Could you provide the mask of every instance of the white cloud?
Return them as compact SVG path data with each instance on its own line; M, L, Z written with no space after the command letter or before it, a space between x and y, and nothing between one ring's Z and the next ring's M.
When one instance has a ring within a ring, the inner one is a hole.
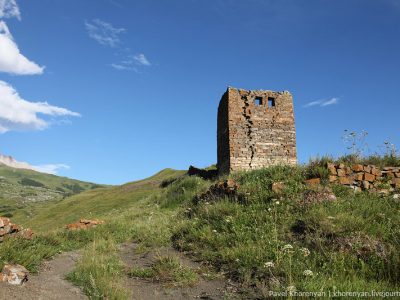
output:
M44 164L46 165L33 166L31 167L35 170L39 172L51 174L55 175L56 174L61 170L63 169L67 170L71 167L65 164Z
M111 24L95 18L92 22L85 21L85 26L89 36L95 40L99 43L103 45L112 47L116 47L120 44L120 40L119 35L124 32L125 32L125 28L114 28Z
M117 70L123 70L134 71L139 73L139 71L137 67L135 67L135 65L140 66L151 66L151 64L144 54L139 54L132 56L133 55L128 56L125 60L119 61L121 62L111 64L112 67Z
M0 18L10 18L15 17L20 20L21 18L19 8L15 0L0 0Z
M142 54L138 54L133 57L137 64L141 65L150 66L151 64L145 56L145 55L141 53Z
M22 99L15 89L7 83L3 81L0 81L0 133L4 133L8 131L17 130L43 130L49 126L49 122L38 115L45 115L53 117L68 116L73 116L78 117L80 114L61 107L53 106L45 102L30 102Z
M13 74L18 75L24 75L43 74L44 67L39 66L35 63L29 60L23 55L20 52L5 22L0 21L0 72L4 72Z
M138 72L137 68L133 67L131 62L127 61L123 61L119 63L112 63L111 66L115 69L121 71L133 71Z
M314 106L324 107L336 104L338 104L340 98L334 97L330 99L326 99L315 101L310 102L302 106L306 108Z

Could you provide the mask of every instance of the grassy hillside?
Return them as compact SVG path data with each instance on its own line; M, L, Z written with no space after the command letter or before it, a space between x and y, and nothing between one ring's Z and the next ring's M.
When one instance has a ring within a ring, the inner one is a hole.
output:
M146 179L118 186L99 189L91 190L75 195L53 204L42 208L29 222L29 226L38 231L43 231L60 228L66 224L73 222L81 218L99 218L116 217L127 209L135 205L138 200L152 195L162 188L160 188L161 183L170 179L178 177L186 172L170 169L166 169Z
M24 169L16 169L0 164L0 215L12 217L17 221L23 222L34 214L34 211L39 210L49 202L58 201L70 196L89 190L92 190L103 186L95 184L71 179L64 177L57 176Z
M273 167L261 170L234 174L229 177L239 183L238 195L229 197L217 195L208 201L193 201L194 195L204 192L213 182L196 177L182 176L185 172L167 169L147 179L120 186L84 192L55 203L43 210L28 223L43 234L30 241L11 239L0 245L1 261L20 263L35 271L41 260L60 251L84 247L85 254L69 278L84 289L85 293L94 299L130 299L129 291L124 288L124 278L131 273L126 271L118 257L118 243L131 240L138 244L141 251L148 248L172 245L176 248L187 252L241 284L246 293L243 298L267 298L271 292L295 291L332 293L336 291L395 291L400 289L400 216L400 200L392 194L384 196L366 192L356 193L346 187L331 185L309 187L303 183L308 175L321 172L319 164L313 163L305 167ZM76 232L63 230L45 233L81 217L99 217L107 222L91 230ZM151 276L148 269L133 270L136 275ZM282 190L272 190L272 182L282 182ZM326 197L333 193L337 198Z

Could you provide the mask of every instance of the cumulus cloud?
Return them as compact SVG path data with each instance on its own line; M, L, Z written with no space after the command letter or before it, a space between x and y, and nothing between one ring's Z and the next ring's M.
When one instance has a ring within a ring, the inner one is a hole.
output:
M10 18L15 17L20 20L21 18L20 11L18 6L15 0L0 0L0 18Z
M4 133L8 131L17 130L19 131L24 130L43 130L49 126L49 121L44 119L41 115L53 117L68 116L73 116L78 117L80 114L61 107L53 106L45 102L30 102L21 98L15 89L7 83L3 81L0 81L0 133Z
M339 100L339 98L333 97L335 98L327 99L326 99L315 101L310 102L304 105L303 107L307 108L315 106L324 107L336 104L338 104Z
M19 49L17 45L14 41L12 36L5 22L0 21L0 72L4 72L13 74L18 75L25 75L42 74L45 67L40 67L35 63L29 60L23 55L21 54Z
M141 54L138 54L133 57L137 64L148 66L152 65L151 64L147 58L146 58L144 54L140 53Z
M111 24L98 19L94 19L91 22L85 21L85 26L89 36L95 40L102 45L112 47L116 47L120 44L120 40L119 35L124 32L125 32L125 28L117 28L112 26Z
M33 169L39 172L51 174L55 175L56 174L61 170L63 169L67 170L71 167L65 164L43 164L45 165L33 166L32 167Z

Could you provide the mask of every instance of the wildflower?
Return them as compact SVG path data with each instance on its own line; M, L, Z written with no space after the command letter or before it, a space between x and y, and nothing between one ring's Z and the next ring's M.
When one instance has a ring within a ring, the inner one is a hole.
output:
M271 210L271 208L268 208L269 213Z
M217 230L212 230L213 233L217 233Z
M293 246L289 244L288 244L284 245L284 246L282 250L285 251L291 252L289 251L293 250Z
M312 277L313 276L313 272L310 270L305 270L303 273L304 276L308 277Z
M271 261L267 262L264 264L265 269L266 268L273 268L274 267L274 263Z
M310 250L306 248L302 248L299 250L303 253L304 257L306 257L310 255Z
M237 259L234 260L237 262L239 262L241 260L237 258Z
M277 201L276 200L275 205L279 205L280 203L281 202Z

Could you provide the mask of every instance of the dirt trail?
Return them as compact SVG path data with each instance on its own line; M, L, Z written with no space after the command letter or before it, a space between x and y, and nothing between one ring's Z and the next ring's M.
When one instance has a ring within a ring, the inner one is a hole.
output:
M202 275L201 278L194 286L183 287L175 286L172 284L167 284L144 279L134 278L127 279L127 287L132 291L132 299L137 300L175 300L198 299L240 299L236 293L236 287L228 280L224 278L206 279ZM136 252L137 245L133 243L126 243L121 245L120 256L126 267L130 268L134 266L139 267L150 267L158 255L171 255L179 258L182 265L195 269L200 269L201 265L193 261L186 257L181 253L171 248L167 247L152 250L144 253L138 254Z
M71 283L64 279L65 275L72 271L79 256L76 251L63 253L55 257L54 259L44 262L38 274L30 275L28 282L21 286L14 286L4 283L0 283L0 299L33 300L76 300L87 299L80 289L72 285Z

